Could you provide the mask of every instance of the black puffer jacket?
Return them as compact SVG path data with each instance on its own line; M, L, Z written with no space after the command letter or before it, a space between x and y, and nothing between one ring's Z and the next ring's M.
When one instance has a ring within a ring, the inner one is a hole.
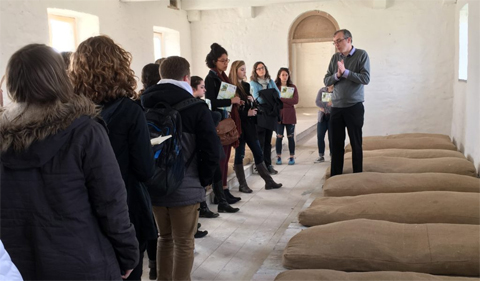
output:
M170 207L191 205L205 201L205 191L204 187L212 183L213 178L213 174L219 162L219 151L220 143L212 118L211 114L206 104L198 104L180 112L182 120L183 139L182 148L184 152L184 158L189 159L195 153L190 165L187 169L182 183L179 188L170 195L166 197L156 198L152 193L152 204L155 206L161 206ZM142 104L146 109L153 108L158 102L164 102L172 106L186 99L194 98L190 93L176 85L168 83L164 83L148 88L142 95Z
M84 100L83 104L58 105L51 108L29 108L29 113L16 122L12 123L5 112L0 116L0 140L2 147L0 171L1 185L1 239L15 264L25 280L35 279L52 280L120 280L121 270L133 269L138 261L138 246L134 228L130 222L126 200L126 192L119 168L104 127L92 118L94 114ZM19 152L14 152L11 147L29 147Z
M127 192L127 196L130 218L135 227L137 238L141 241L155 239L157 235L152 214L152 206L150 197L146 187L143 183L152 177L154 172L154 160L150 140L149 133L143 109L138 103L128 98L121 98L104 105L101 115L107 124L109 138L114 152L117 159Z

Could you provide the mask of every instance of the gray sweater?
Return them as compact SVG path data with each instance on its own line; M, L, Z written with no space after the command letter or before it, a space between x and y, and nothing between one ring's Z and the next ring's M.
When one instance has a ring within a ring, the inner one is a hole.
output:
M324 82L326 86L334 84L335 85L332 97L332 107L339 108L349 107L364 101L364 85L367 85L370 81L370 64L368 54L364 50L353 48L349 55L345 57L342 53L336 53L333 55L328 68L327 74L325 75ZM341 77L337 77L336 74L338 69L337 62L342 60L343 58L346 71Z

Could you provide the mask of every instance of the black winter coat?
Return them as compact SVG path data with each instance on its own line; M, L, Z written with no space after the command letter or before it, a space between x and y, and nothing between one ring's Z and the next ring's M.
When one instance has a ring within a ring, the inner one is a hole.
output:
M161 206L170 207L191 205L205 201L205 186L211 184L213 179L213 174L219 162L219 151L220 143L210 112L206 103L195 105L180 112L182 123L183 138L182 149L184 153L185 162L193 156L190 166L187 169L182 183L179 188L170 195L165 197L156 198L152 194L152 204L155 206ZM156 85L147 89L142 95L142 104L146 109L154 107L157 103L162 102L166 103L172 106L186 99L194 98L190 93L176 85L168 83Z
M140 241L144 241L157 238L157 233L153 216L152 206L150 197L146 187L143 183L152 177L154 172L154 162L148 129L143 109L139 104L128 98L121 98L104 105L101 115L107 124L108 130L108 136L120 168L127 192L127 200L129 209L130 219L135 227L137 237Z
M212 109L212 111L221 111L223 115L223 110L217 108L220 107L227 107L231 105L231 100L229 99L217 99L217 98L222 81L218 76L216 72L212 70L210 70L206 78L205 79L205 84L206 92L205 97L211 101Z
M92 111L85 113L87 105L78 106L63 106L48 109L42 108L35 110L31 108L23 121L13 124L0 115L0 135L2 144L9 143L9 149L2 148L0 171L1 185L1 239L15 264L25 280L33 279L60 280L120 280L121 270L133 269L138 261L138 243L135 237L135 231L129 219L126 201L126 192L117 162L104 127L87 115L93 116ZM11 148L18 145L24 146L33 140L32 144L25 150L14 152Z
M253 106L252 102L251 102L246 98L239 94L239 96L245 103L244 105L239 107L239 113L241 121L242 131L242 138L246 140L258 140L255 121L256 117L248 116L248 112ZM252 96L250 93L250 84L245 82L241 82L245 92L248 96ZM237 89L237 93L241 90Z

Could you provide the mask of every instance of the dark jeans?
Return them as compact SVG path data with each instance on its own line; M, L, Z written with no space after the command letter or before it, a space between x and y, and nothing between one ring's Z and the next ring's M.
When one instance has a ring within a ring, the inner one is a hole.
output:
M139 262L138 264L133 270L129 276L126 280L141 280L141 278L143 271L143 263L144 253L146 249L147 245L147 241L143 240L145 241L138 241L139 243L139 254L140 254L139 258Z
M326 115L323 115L322 121L317 123L317 141L319 156L324 156L325 150L325 136L328 130L329 149L331 154L332 152L332 139L331 130L329 130L330 124L330 114Z
M251 139L245 140L243 136L242 134L242 136L239 140L239 145L235 150L235 156L234 163L235 165L239 164L243 164L243 160L245 155L245 144L247 144L252 152L256 164L262 163L264 161L262 149L261 150L260 144L258 140Z
M273 131L268 129L262 128L257 126L257 133L260 145L261 148L263 152L264 160L265 164L267 167L271 165L271 153L272 147L271 143L272 139Z
M362 172L363 168L362 134L362 129L364 122L364 108L363 103L358 103L350 107L344 108L332 108L330 120L330 128L332 136L332 141L331 145L332 149L331 176L343 174L345 137L345 126L347 129L352 149L352 160L353 172L356 173Z
M285 128L287 134L288 144L290 155L295 155L295 141L294 136L295 128L295 124L287 124L280 123L277 127L276 151L277 155L281 155L282 153L282 144ZM283 135L280 138L279 135Z

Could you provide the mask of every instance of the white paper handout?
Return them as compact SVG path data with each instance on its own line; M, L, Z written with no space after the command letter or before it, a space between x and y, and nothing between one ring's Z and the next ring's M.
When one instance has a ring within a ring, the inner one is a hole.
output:
M220 89L218 94L217 99L231 99L235 96L236 92L236 86L225 82L222 82L220 86ZM229 107L219 107L219 108L227 110L229 113L231 110L231 106L227 106Z
M331 101L331 97L332 93L324 92L322 92L322 102L329 102Z
M172 137L172 135L168 135L166 136L160 136L156 138L151 139L151 144L152 146L161 144L162 143L168 139Z
M281 88L281 98L292 98L294 93L294 89L295 90L293 87L289 87L283 86Z

